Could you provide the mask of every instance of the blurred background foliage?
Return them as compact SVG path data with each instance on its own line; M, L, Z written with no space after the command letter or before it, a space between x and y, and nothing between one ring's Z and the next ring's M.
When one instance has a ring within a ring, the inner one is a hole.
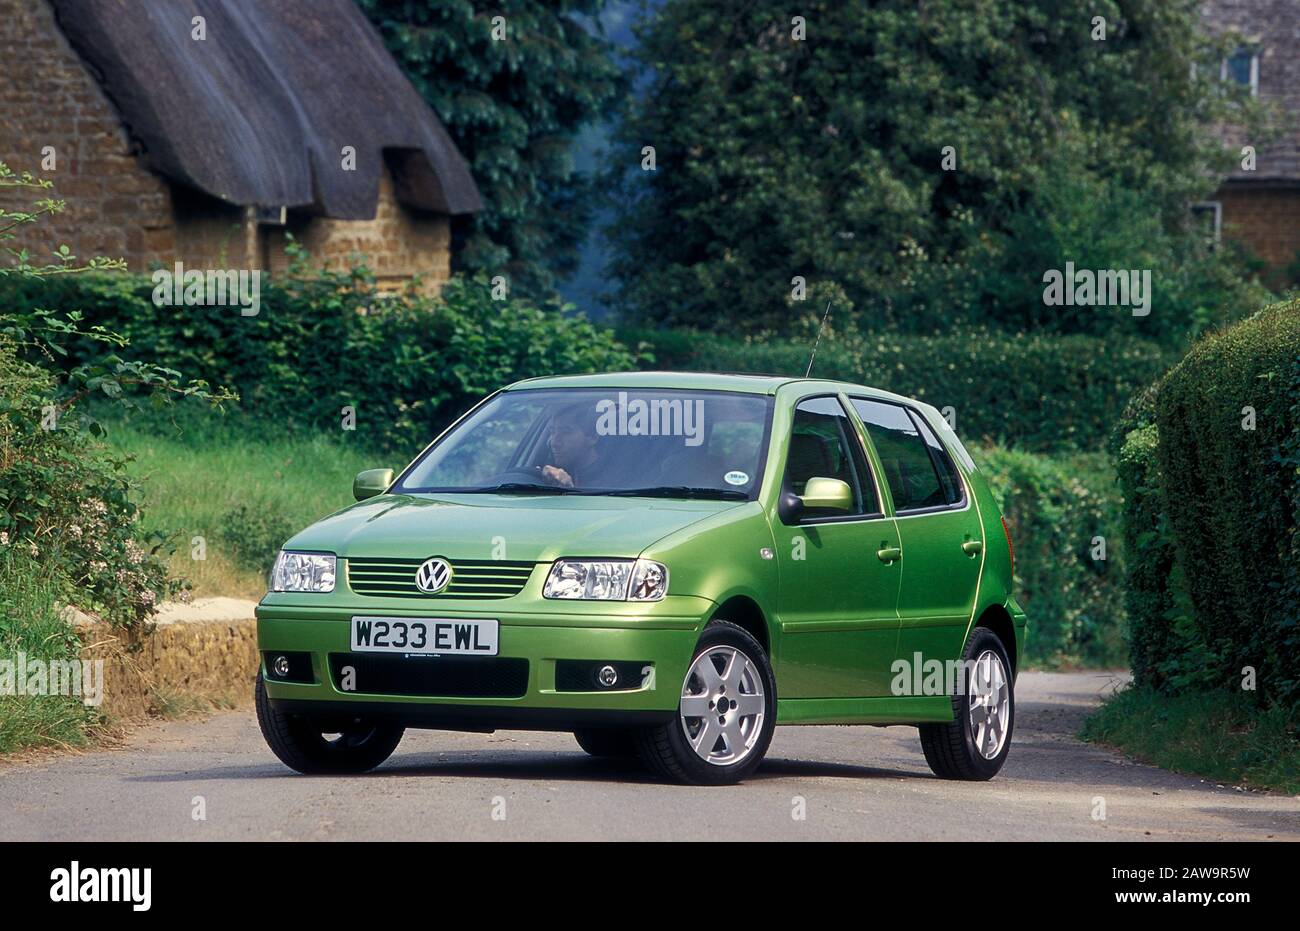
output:
M1237 254L1209 248L1187 209L1214 189L1233 156L1206 127L1231 119L1265 137L1268 117L1256 100L1217 81L1221 49L1201 36L1194 0L951 0L808 3L797 10L806 19L807 41L793 38L791 8L773 0L665 0L639 26L632 58L646 85L619 112L607 176L614 209L611 273L619 311L634 321L731 332L783 331L834 298L837 315L861 329L936 333L970 321L992 327L1135 336L1177 344L1210 325L1241 317L1259 306L1264 295ZM1136 320L1126 308L1044 307L1042 273L1068 260L1080 268L1150 268L1157 297L1152 315ZM807 303L790 299L794 275L808 282ZM656 171L641 171L642 146L655 146ZM1089 38L1095 15L1108 21L1105 41Z

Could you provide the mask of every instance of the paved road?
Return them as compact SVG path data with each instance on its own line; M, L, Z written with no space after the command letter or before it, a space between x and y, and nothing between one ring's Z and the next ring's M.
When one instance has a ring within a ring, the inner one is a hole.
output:
M391 760L369 777L307 778L289 773L266 750L251 711L227 712L202 720L143 728L120 749L0 764L0 840L364 839L1013 839L1150 840L1300 839L1300 799L1223 788L1131 762L1072 738L1087 708L1117 680L1108 675L1028 673L1020 678L1016 740L1004 772L989 784L964 784L933 779L923 760L914 728L780 727L759 773L743 786L712 789L657 785L634 766L594 760L581 753L570 735L503 731L492 735L411 731ZM1105 820L1093 820L1098 796L1105 801Z

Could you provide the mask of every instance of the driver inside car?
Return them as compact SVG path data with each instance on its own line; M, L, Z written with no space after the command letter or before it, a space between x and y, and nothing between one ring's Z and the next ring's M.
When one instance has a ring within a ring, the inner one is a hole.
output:
M605 470L605 460L602 454L602 437L598 434L593 410L588 405L574 405L558 412L552 419L549 430L548 444L554 464L544 465L541 470L543 475L562 487L572 488L580 486L595 487L599 485L598 478Z

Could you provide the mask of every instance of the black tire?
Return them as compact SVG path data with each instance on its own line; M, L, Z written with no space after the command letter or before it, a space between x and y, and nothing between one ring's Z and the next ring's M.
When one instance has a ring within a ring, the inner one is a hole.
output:
M582 749L592 757L618 759L631 759L637 756L636 732L632 729L616 728L588 728L574 731L574 736Z
M1005 647L1000 638L987 628L974 628L963 653L963 690L952 697L954 721L947 724L927 724L919 726L921 744L927 762L934 773L941 778L970 781L987 781L1000 771L1008 755L1013 738L1015 706L1013 668ZM992 757L987 757L977 747L970 720L972 693L968 663L990 651L1000 659L1008 690L1007 698L1006 731L1000 750Z
M322 730L322 723L305 716L280 713L272 707L267 697L263 679L259 673L256 685L256 711L262 734L273 753L287 766L301 773L310 775L333 774L359 774L372 770L390 757L402 738L405 728L356 718L329 723L330 730ZM325 738L326 732L340 735L331 740Z
M693 749L687 737L686 725L680 712L667 724L641 730L637 734L638 751L643 761L654 773L669 781L698 785L725 785L737 783L751 774L761 762L771 741L776 719L776 689L774 673L767 655L756 639L741 627L722 620L714 620L707 625L701 635L692 657L692 663L706 652L720 646L731 647L748 658L763 687L763 716L745 756L736 762L722 765L706 761Z

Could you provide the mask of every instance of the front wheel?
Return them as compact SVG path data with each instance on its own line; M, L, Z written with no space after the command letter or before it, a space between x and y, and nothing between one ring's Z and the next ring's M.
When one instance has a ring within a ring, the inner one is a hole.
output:
M327 725L305 716L281 713L270 704L262 677L259 673L256 685L256 710L260 728L269 747L285 765L303 774L360 774L375 768L388 759L402 738L404 730L401 726L383 724L363 718L345 716Z
M962 692L953 696L954 722L947 724L926 724L919 727L921 742L927 762L935 774L946 779L981 781L990 779L1000 771L1009 752L1014 724L1014 684L1009 657L1000 638L987 628L975 628L963 654Z
M637 745L644 762L661 776L674 781L700 785L725 785L741 781L758 767L770 743L776 721L776 694L774 674L762 646L742 627L717 619L704 628L682 687L677 717L666 724L639 732Z

